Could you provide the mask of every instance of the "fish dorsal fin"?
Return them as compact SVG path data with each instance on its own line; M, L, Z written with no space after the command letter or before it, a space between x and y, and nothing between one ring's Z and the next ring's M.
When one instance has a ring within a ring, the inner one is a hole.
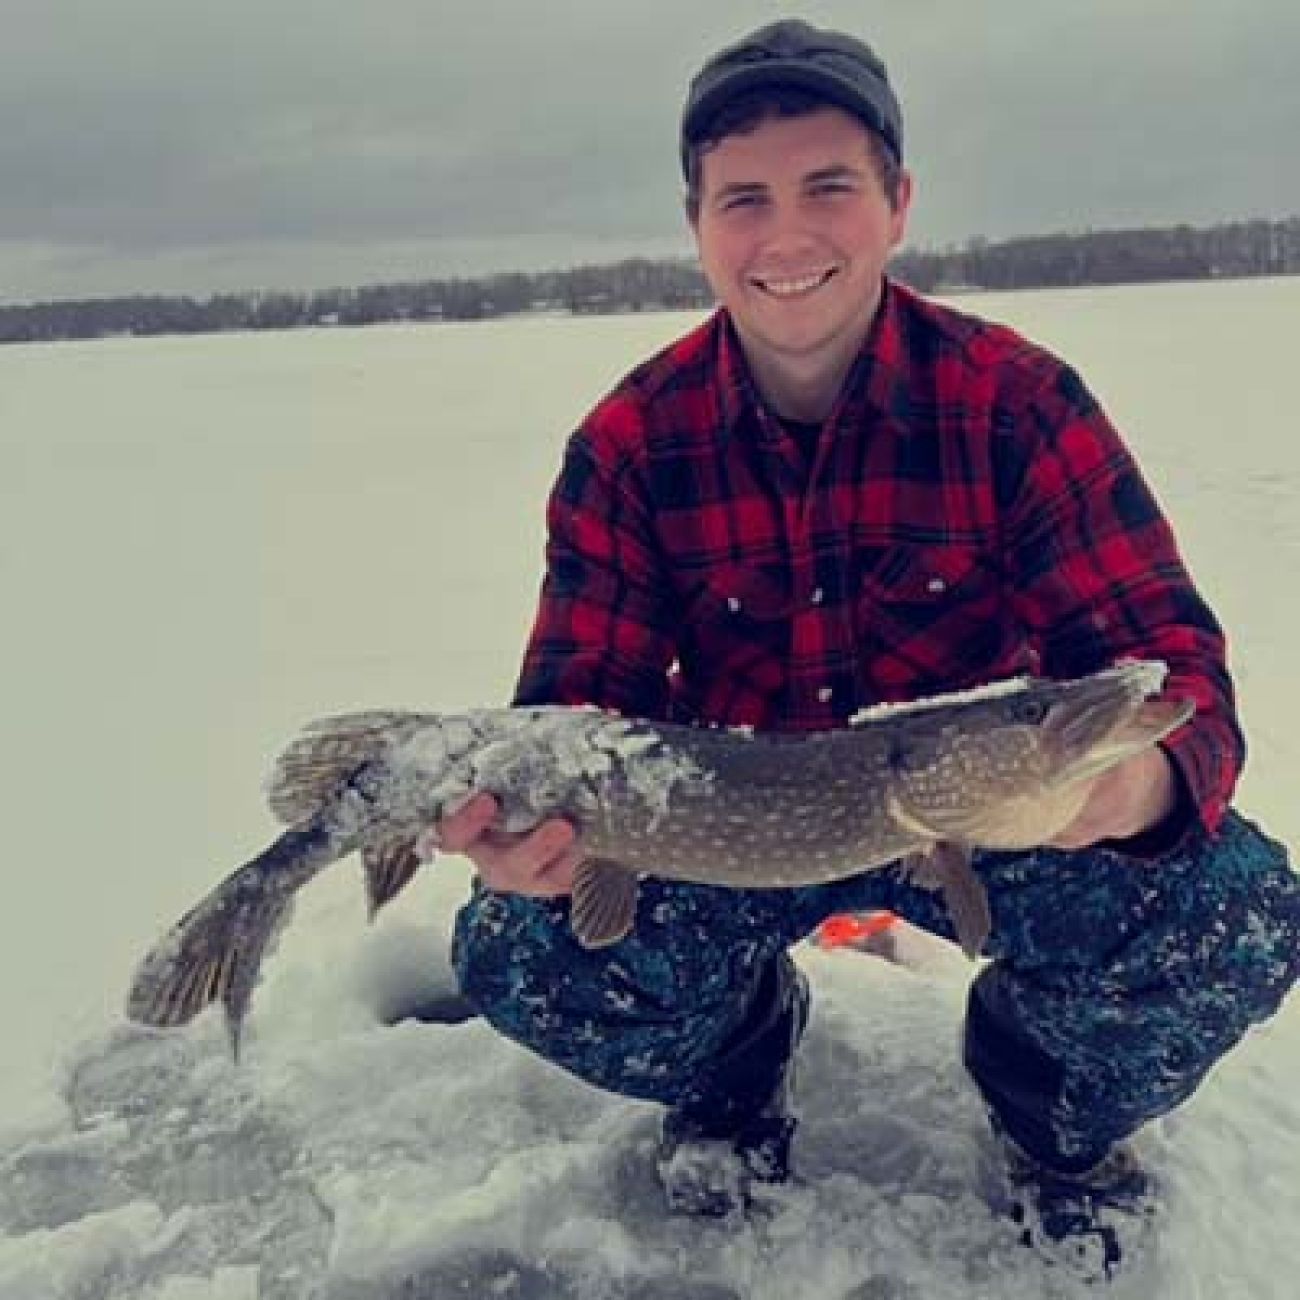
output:
M580 943L586 948L597 948L612 945L626 936L634 924L639 880L635 873L611 861L594 858L583 862L576 870L571 905L571 926Z
M367 711L325 718L313 722L279 755L265 785L268 802L273 814L287 825L299 825L315 815L359 767L375 758L390 744L428 724L435 715L393 711Z
M362 848L362 859L365 875L369 915L372 920L377 912L403 889L419 868L422 861L415 851L415 840L404 838Z

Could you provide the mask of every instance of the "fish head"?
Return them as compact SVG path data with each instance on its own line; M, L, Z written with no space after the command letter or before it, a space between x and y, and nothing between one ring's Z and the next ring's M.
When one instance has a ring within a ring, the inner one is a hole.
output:
M1164 664L1129 662L1074 681L1027 680L1009 689L960 697L940 697L899 713L889 742L890 806L898 822L933 839L955 840L986 848L1023 849L1043 844L1067 827L1084 806L1093 778L1161 740L1192 716L1190 701L1154 698L1164 680Z

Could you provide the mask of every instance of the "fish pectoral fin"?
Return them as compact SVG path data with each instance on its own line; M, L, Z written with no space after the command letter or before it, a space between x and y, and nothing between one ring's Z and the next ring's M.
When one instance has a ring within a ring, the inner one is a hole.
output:
M992 917L986 889L972 868L970 851L957 841L937 841L927 849L909 855L902 860L904 877L917 886L942 892L959 944L965 954L972 959L979 957L992 930Z
M592 858L585 861L576 869L571 904L571 926L580 943L586 948L597 948L612 945L626 936L633 927L639 886L637 874L607 859Z
M365 878L369 919L373 920L378 911L406 886L422 864L422 859L416 854L415 839L390 840L382 844L365 846L361 855Z
M944 887L946 880L940 854L941 842L935 841L923 847L907 854L900 860L900 872L905 881L916 886L936 893Z

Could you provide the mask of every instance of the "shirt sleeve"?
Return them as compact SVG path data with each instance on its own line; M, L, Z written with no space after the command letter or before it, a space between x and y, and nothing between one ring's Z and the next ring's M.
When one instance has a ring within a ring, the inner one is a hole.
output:
M545 567L540 598L515 695L516 704L592 704L629 715L662 718L667 707L668 669L674 655L670 589L659 561L643 474L614 439L599 436L600 410L571 438L548 504ZM632 419L626 406L612 418Z
M1163 743L1196 815L1207 828L1215 830L1227 810L1245 755L1221 626L1197 591L1181 557L1170 526L1129 451L1081 380L1067 367L1060 367L1003 423L1012 449L997 474L1004 523L1003 554L1017 615L1034 637L1045 674L1064 677L1081 675L1125 658L1162 659L1168 666L1165 694L1195 702L1194 718Z

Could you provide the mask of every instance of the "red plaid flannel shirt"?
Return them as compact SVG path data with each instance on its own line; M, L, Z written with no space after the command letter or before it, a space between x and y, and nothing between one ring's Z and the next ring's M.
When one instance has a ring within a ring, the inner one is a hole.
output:
M1167 742L1203 822L1213 829L1227 808L1243 756L1221 630L1185 571L1169 527L1123 443L1075 372L1010 330L954 311L887 281L884 302L811 460L757 399L730 321L722 311L628 375L571 437L549 505L546 567L539 609L516 694L517 703L593 703L629 714L784 730L828 729L872 702L913 698L1027 672L1063 677L1085 674L1125 657L1162 658L1170 667L1167 692L1196 701L1196 718Z

